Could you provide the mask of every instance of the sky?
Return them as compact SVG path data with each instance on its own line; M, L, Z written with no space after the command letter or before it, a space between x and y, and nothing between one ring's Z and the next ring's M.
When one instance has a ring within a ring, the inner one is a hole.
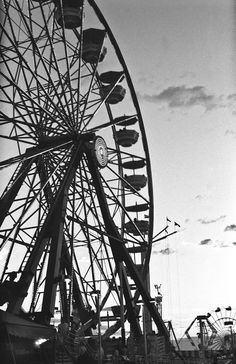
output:
M154 244L151 265L151 291L155 293L154 284L160 285L163 296L163 319L172 321L176 335L180 337L196 316L213 311L217 307L236 306L235 278L236 274L236 167L235 163L236 147L236 131L235 122L236 108L235 63L236 59L235 14L235 3L231 0L104 0L98 0L97 2L110 26L124 56L137 93L144 121L150 151L154 193L155 224L154 229L155 235L166 226L166 216L170 220L168 232L174 231L174 220L181 226L177 233L159 243Z

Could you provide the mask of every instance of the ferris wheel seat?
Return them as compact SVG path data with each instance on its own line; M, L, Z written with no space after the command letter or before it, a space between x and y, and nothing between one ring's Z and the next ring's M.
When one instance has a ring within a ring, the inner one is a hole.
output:
M133 212L142 212L148 210L149 207L147 203L143 203L145 204L138 204L127 206L126 207L126 211Z
M82 58L84 62L92 64L96 64L98 62L102 62L104 59L107 52L107 51L106 47L101 47L101 45L99 44L94 43L90 43L88 44L84 44L82 54Z
M139 160L133 160L125 162L122 164L123 168L128 169L134 169L132 170L136 169L143 168L146 164L145 160L141 159Z
M137 116L129 116L123 115L123 116L115 118L114 120L115 124L117 124L121 126L129 126L134 124L137 123L138 119Z
M106 35L106 34L105 30L92 28L90 28L83 31L83 44L82 57L84 61L85 62L93 64L99 62L103 61L107 52L107 48L103 46L104 39Z
M92 28L88 28L83 31L83 42L86 43L91 43L102 44L106 35L106 31L102 29Z
M100 80L102 83L109 84L113 84L119 82L121 82L124 78L123 71L107 71L109 72L105 72L100 75Z
M116 136L115 136L117 144L121 145L123 147L130 147L138 141L139 135L139 133L135 130L123 129L116 132Z
M132 174L134 175L125 176L125 181L126 181L130 184L128 185L125 183L124 183L126 188L130 188L130 186L129 185L138 191L145 187L147 183L147 177L144 175L140 175Z
M55 18L58 24L62 27L64 22L65 29L72 29L76 28L80 26L82 21L82 8L81 8L77 6L69 6L65 5L63 9L63 14L59 7L56 8L55 14Z
M136 236L140 235L139 234L138 230L142 233L144 234L148 232L149 224L147 220L142 220L134 219L134 223L130 221L129 222L125 224L125 228L126 232L132 234Z
M100 89L100 94L101 98L109 104L116 104L120 102L124 99L126 92L125 88L123 86L119 85L114 85L116 86L110 85L105 85L107 86L102 86Z

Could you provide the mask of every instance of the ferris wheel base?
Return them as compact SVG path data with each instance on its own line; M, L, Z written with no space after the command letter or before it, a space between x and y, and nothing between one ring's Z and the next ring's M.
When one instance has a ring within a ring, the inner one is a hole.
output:
M44 363L54 363L54 354L53 345L55 344L56 332L55 328L52 326L41 325L36 323L31 320L28 320L19 316L14 315L4 311L0 310L0 342L1 364L21 364L30 363L30 362L39 364ZM48 350L46 346L40 345L44 342L47 343L50 339L50 347ZM45 355L45 361L43 358Z

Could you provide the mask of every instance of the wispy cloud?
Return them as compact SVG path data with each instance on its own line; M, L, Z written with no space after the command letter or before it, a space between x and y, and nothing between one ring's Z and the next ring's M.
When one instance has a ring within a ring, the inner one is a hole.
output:
M232 94L231 94L227 96L227 98L231 103L231 101L234 102L236 101L236 93Z
M176 252L168 247L167 248L156 251L153 251L153 254L158 254L167 255L174 254L172 253Z
M194 197L195 200L201 202L203 202L207 200L208 198L209 200L209 195L205 193L206 194L199 194Z
M225 232L236 231L236 225L235 224L231 224L231 225L226 226L224 230Z
M219 247L222 248L229 248L231 245L231 243L224 242L220 242Z
M210 224L218 222L225 219L226 215L222 215L214 219L212 219L202 218L198 219L198 223L199 222L202 224Z
M195 199L198 200L202 200L204 198L203 195L199 194L195 196Z
M236 242L234 242L218 240L213 241L212 239L208 238L201 241L200 241L199 245L202 246L209 246L213 248L228 248L236 245Z
M234 138L236 138L236 130L231 130L233 129L229 130L230 129L226 130L225 135L232 136Z
M199 85L192 87L188 87L184 85L179 86L171 86L165 89L158 94L154 94L150 95L146 94L142 95L139 95L140 98L148 102L157 103L166 103L169 108L182 108L180 107L188 108L196 106L202 106L206 110L210 110L220 106L220 98L212 94L205 89L205 87Z
M194 72L188 71L183 72L180 76L180 80L181 79L188 78L186 79L192 78L196 78L196 73Z
M212 245L213 243L212 239L205 239L201 241L200 241L199 245L205 245L203 246L208 245Z

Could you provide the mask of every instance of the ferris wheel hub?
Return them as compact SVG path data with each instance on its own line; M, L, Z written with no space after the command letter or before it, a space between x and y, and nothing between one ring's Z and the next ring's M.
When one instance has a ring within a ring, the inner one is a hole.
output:
M97 163L100 168L104 168L107 165L108 161L108 155L107 146L105 141L102 137L98 136L97 136L94 141L94 155L96 159Z

